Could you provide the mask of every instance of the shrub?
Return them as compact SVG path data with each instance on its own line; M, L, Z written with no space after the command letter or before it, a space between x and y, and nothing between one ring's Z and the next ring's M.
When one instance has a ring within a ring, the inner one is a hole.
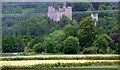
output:
M76 54L78 52L79 48L79 41L77 37L69 36L68 38L63 41L63 52L66 54Z
M108 43L104 37L99 37L95 42L97 48L98 46L99 51L100 49L99 53L107 53L105 52L109 45L108 44Z
M96 54L97 52L97 48L92 46L92 47L85 48L83 51L84 54Z
M28 49L27 52L34 52L34 50L32 49Z
M58 41L55 41L54 39L47 37L49 38L46 38L44 42L44 46L47 50L45 51L48 53L55 53L59 52L59 45Z
M28 44L26 45L30 48L33 49L33 46L36 44L44 42L43 41L41 37L35 37L34 39L30 40Z
M41 43L37 43L39 44L35 44L33 47L33 50L38 53L40 53L44 51L44 49Z
M116 54L117 52L115 50L110 53L112 54Z

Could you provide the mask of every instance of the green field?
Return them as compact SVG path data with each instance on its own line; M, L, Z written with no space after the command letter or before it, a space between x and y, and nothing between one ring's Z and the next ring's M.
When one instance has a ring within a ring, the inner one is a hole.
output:
M34 12L34 8L26 8L28 9L23 9L22 12L25 13L29 13Z

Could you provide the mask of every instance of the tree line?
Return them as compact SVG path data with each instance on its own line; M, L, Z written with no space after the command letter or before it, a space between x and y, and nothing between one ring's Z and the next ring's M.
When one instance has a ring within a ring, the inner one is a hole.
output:
M35 19L36 18L31 18L20 23L21 24L17 27L16 28L16 32L14 37L8 36L7 36L2 40L3 44L2 43L3 51L4 52L23 52L25 46L26 47L27 47L28 52L33 52L40 53L44 52L51 53L57 53L62 52L66 54L75 54L79 53L88 54L97 54L95 53L106 54L104 53L114 54L118 53L119 49L118 42L119 40L114 37L118 36L117 33L112 35L113 36L108 36L108 35L103 33L102 31L102 27L97 28L94 23L95 21L91 18L93 17L89 16L85 18L82 19L79 23L71 21L67 16L63 15L60 21L59 22L55 22L51 20L51 19L44 15L42 16L41 16L39 20ZM60 26L63 25L65 26Z
M22 52L24 51L24 47L27 47L27 51L30 52L34 52L39 53L43 52L52 53L57 53L62 52L66 54L84 53L85 54L101 53L101 54L105 53L116 54L114 53L119 53L119 41L118 26L119 24L117 20L118 20L118 12L101 12L103 13L99 13L99 19L96 26L95 27L94 22L90 16L90 13L85 13L73 14L73 17L72 17L74 21L71 20L66 16L64 14L59 22L55 22L49 18L45 15L42 15L34 18L34 17L30 15L32 17L27 16L19 17L4 17L2 18L3 22L2 27L2 35L3 39L2 42L3 52ZM118 5L116 3L106 2L107 3L101 2L95 2L93 3L67 3L67 6L72 6L74 12L75 11L83 11L102 10L113 10L118 9ZM31 6L30 8L34 8L34 12L35 11L35 7L37 8L36 10L38 10L42 12L46 12L44 8L42 10L40 9L39 8L43 7L48 8L47 4L41 4L40 6L38 9L37 6ZM10 10L7 12L11 13L12 9L9 8L18 9L18 6L11 6L13 7L8 8L5 6L3 6L3 13L7 13L4 11ZM62 3L58 4L58 6L56 2L55 7L57 8L62 5ZM29 6L27 5L28 6L24 6L19 10L29 8ZM17 9L16 11L12 13L17 13L18 10ZM22 6L20 5L19 5L19 8Z

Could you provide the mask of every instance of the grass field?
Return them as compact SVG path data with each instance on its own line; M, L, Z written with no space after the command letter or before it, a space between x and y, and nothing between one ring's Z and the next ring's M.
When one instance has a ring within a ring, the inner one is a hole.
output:
M23 13L29 13L34 12L34 8L30 8L22 10Z
M99 62L115 62L119 60L23 60L21 61L2 61L0 62L2 65L3 66L25 66L39 64L54 64L59 62L62 63L83 63L92 62L90 63Z

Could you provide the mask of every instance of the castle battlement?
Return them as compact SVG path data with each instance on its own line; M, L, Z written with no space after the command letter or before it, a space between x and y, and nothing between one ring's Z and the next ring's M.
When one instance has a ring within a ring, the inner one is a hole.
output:
M48 7L48 11L47 16L51 19L53 19L53 21L59 21L63 14L70 18L72 21L72 7L66 7L66 3L64 3L63 7L58 9L59 10L55 10L55 8L51 6Z

